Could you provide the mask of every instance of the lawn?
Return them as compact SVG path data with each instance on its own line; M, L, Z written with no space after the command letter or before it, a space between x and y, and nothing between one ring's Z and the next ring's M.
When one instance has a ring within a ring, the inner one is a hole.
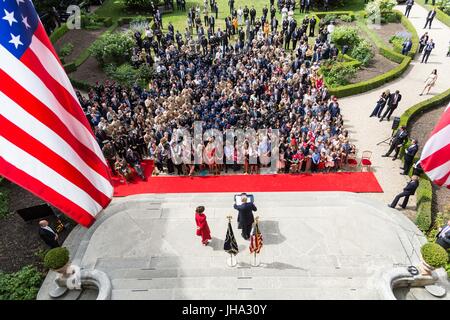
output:
M121 17L125 17L142 15L143 16L148 15L148 13L131 13L125 11L125 7L122 0L106 0L102 6L95 12L100 16L111 17L115 20ZM174 12L163 15L163 24L165 31L169 22L172 22L176 30L180 30L182 33L187 25L187 12L176 10ZM235 0L235 7L237 10L240 6L244 8L246 4L250 9L253 4L257 12L257 18L261 16L264 5L270 6L270 0L257 0L253 1ZM230 15L228 4L228 0L218 0L219 13L218 14L218 19L216 19L216 27L224 28L225 25L224 20L226 16ZM333 10L348 10L359 11L364 9L364 0L351 0L346 2L345 6L333 8ZM186 7L187 10L193 6L199 4L201 9L202 19L203 17L203 0L187 0ZM298 4L295 13L295 17L297 21L302 20L305 14L299 14ZM281 22L281 16L280 12L277 12L277 19Z

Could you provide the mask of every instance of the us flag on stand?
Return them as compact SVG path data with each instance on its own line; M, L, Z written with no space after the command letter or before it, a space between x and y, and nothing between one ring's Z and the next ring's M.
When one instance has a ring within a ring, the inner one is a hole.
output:
M108 167L70 82L30 0L0 0L0 175L28 190L59 209L83 226L90 226L95 220L95 216L110 203L113 192Z
M251 232L251 237L250 244L249 248L251 253L257 253L259 254L261 249L263 245L263 240L262 235L259 229L259 226L257 221L255 221L254 225Z
M449 104L442 115L438 123L432 132L422 151L420 162L424 171L433 182L438 185L450 188L450 104Z

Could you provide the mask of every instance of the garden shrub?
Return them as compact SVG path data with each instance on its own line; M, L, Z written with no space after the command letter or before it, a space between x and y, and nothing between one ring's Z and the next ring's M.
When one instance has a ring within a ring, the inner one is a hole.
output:
M356 72L356 68L352 65L345 63L332 61L323 64L321 70L324 76L326 81L329 86L334 87L340 86L348 84L350 79L355 76Z
M356 47L353 48L350 55L354 58L361 62L363 66L366 66L370 63L374 56L373 49L372 45L367 41L363 40L358 43Z
M128 63L125 63L117 67L114 65L110 64L105 67L105 73L110 77L122 85L126 87L132 87L136 83L141 86L146 87L149 81L154 75L154 71L152 67L145 64L143 64L137 69Z
M69 63L68 63L64 65L64 70L67 72L65 73L70 73L75 71L77 70L77 66L75 62L71 62Z
M399 21L399 17L393 10L396 4L393 0L375 0L370 2L366 5L365 11L367 12L367 17L369 21L375 24L382 23L391 22L395 22Z
M342 21L345 22L352 22L354 20L354 16L348 15L342 15L338 18Z
M43 274L34 267L30 265L23 267L20 271L13 273L6 273L0 272L0 300L35 300L38 292L43 280Z
M61 24L61 26L54 30L50 36L49 37L52 43L56 43L62 36L69 31L67 24L63 23L65 24Z
M64 57L68 56L73 52L74 46L72 43L68 42L59 50L59 55L60 57Z
M54 248L48 251L45 256L44 259L44 266L49 269L55 270L60 268L66 265L69 261L69 252L67 248L63 247L57 247L59 248Z
M327 14L321 19L321 23L328 25L331 21L336 21L338 17L336 16L338 15L332 14Z
M434 243L426 243L421 247L421 251L422 257L427 264L435 268L439 268L443 267L447 264L448 260L448 254L445 249L438 244Z
M120 65L130 60L131 58L131 52L134 45L134 41L128 34L122 33L113 33L107 32L96 40L89 49L89 51L97 60L101 65L111 64Z
M354 27L344 26L339 26L341 27L336 27L332 34L331 41L337 45L338 47L342 48L343 45L348 45L351 49L357 45L360 41L360 38L358 34L358 30Z

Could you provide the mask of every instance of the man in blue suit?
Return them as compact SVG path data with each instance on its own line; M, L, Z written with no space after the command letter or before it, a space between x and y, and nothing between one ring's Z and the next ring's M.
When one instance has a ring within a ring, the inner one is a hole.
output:
M402 55L408 55L408 54L412 47L412 42L410 38L408 38L403 44Z
M234 209L238 210L238 219L237 217L238 225L238 229L243 229L241 234L244 239L247 240L250 238L251 229L254 221L253 211L257 211L257 209L253 202L247 203L248 199L247 199L246 195L242 195L241 200L242 204L238 205L234 203Z

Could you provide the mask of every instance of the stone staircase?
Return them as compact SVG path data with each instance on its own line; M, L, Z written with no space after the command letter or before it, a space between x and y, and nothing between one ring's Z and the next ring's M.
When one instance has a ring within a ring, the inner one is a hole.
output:
M300 268L281 263L275 264L267 264L263 262L257 268L241 261L236 268L228 268L224 257L220 258L222 266L212 267L208 265L202 266L199 258L192 257L193 261L188 265L171 257L156 257L149 259L137 259L109 258L105 260L101 259L97 263L96 268L107 272L112 282L112 299L245 299L378 299L379 297L371 286L370 276L373 272L364 267L326 267Z

